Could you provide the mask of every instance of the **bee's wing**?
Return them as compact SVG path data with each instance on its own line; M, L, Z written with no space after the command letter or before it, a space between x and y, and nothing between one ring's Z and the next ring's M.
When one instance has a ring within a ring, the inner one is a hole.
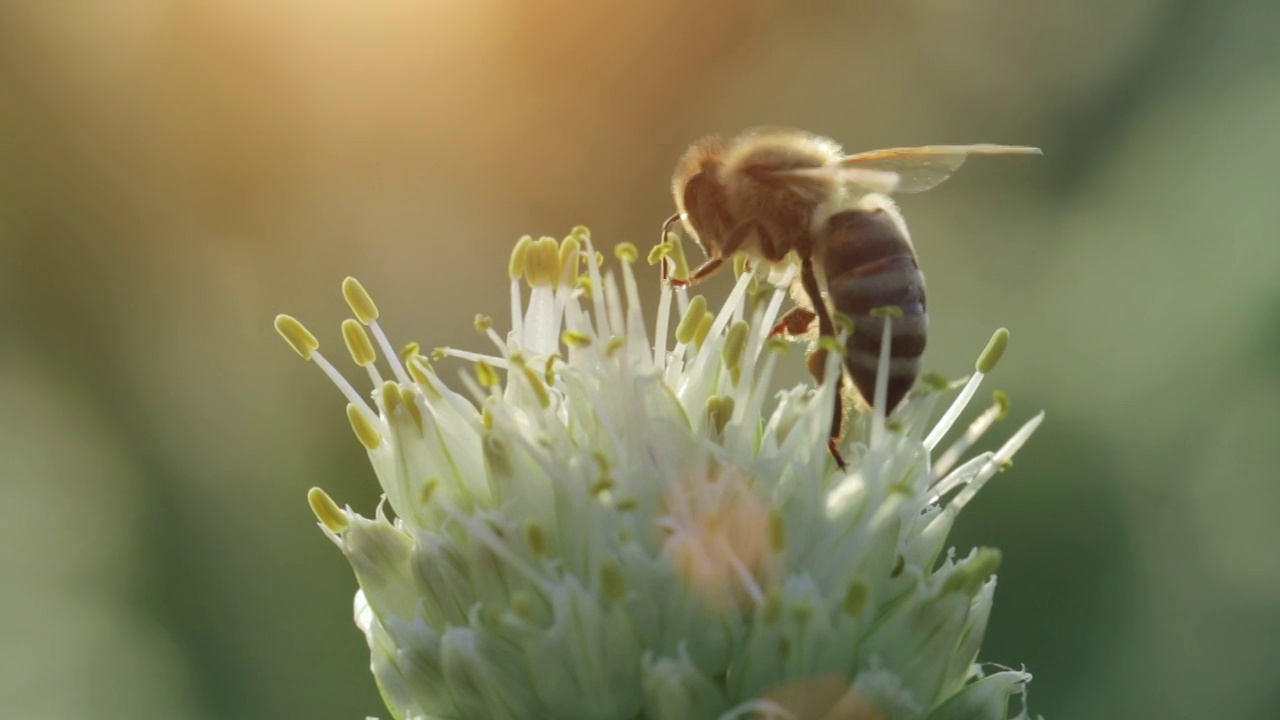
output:
M802 196L818 201L826 197L830 185L833 180L850 191L855 191L861 194L888 194L898 191L902 179L900 173L890 170L856 167L847 167L837 164L831 164L824 167L773 171L768 174L786 180L791 190Z
M974 144L970 145L941 145L880 149L847 156L833 165L831 172L839 177L853 169L886 171L896 173L900 180L892 192L905 193L917 193L931 189L949 178L965 161L969 155L994 155L1011 154L1016 155L1043 154L1040 148L991 144Z

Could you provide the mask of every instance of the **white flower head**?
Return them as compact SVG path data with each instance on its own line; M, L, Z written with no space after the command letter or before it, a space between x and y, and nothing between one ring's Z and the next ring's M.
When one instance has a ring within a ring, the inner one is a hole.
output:
M511 258L511 329L503 336L486 317L475 323L496 349L488 354L439 349L432 359L459 358L471 364L456 383L446 383L415 345L396 353L377 323L377 309L360 284L348 278L342 289L357 319L344 322L343 334L354 361L366 368L376 390L364 398L316 351L317 342L294 318L279 316L276 327L299 353L321 366L347 397L350 424L367 450L394 520L380 506L371 520L337 504L318 487L308 497L323 530L347 556L357 575L356 618L370 645L373 672L389 709L397 718L802 719L1005 718L1031 676L1005 668L989 674L975 662L992 605L999 551L943 552L955 516L1028 438L1042 418L1030 420L999 449L957 463L973 441L1008 409L1002 396L936 461L932 455L1001 353L1008 334L1000 330L940 422L928 426L937 401L956 386L928 377L889 421L880 411L856 410L842 449L849 467L841 472L826 450L832 404L840 386L835 353L827 358L826 382L772 393L771 378L789 345L770 333L786 294L743 272L723 306L663 287L653 336L648 333L634 278L635 247L619 245L620 274L606 270L584 227L562 240L522 238ZM681 246L668 240L649 259L683 265ZM375 368L379 347L393 378Z

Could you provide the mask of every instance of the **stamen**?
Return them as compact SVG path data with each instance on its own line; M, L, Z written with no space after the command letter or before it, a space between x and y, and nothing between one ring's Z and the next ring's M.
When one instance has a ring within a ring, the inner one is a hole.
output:
M366 402L354 388L317 350L312 353L311 359L329 378L346 398L350 404L355 406L370 422L377 422L376 417Z
M1000 327L994 334L975 365L975 372L970 378L955 400L925 439L924 446L930 453L950 429L976 392L988 369L992 369L1004 353L1008 343L1008 330Z
M667 256L672 265L671 277L681 279L687 279L691 273L684 250L681 237L677 234L672 232L666 235L666 241L670 246L670 250Z
M307 495L308 503L316 517L324 527L335 534L344 531L349 525L349 517L324 490L318 487L314 487L309 490Z
M676 341L682 344L687 344L693 341L698 328L707 312L707 300L702 294L691 299L687 308L676 327Z
M559 257L559 244L553 237L543 236L531 244L526 256L525 278L531 286L548 286L556 284L559 279L560 262Z
M383 441L381 435L373 423L356 405L350 403L347 407L347 415L352 428L359 441L370 451L378 449Z
M885 429L887 394L890 364L890 353L892 337L892 320L895 315L893 311L897 311L897 315L901 316L901 309L891 306L878 313L873 310L873 314L879 314L883 319L883 324L880 354L878 361L874 393L874 405L870 443L871 447L877 447L882 440Z
M996 421L1005 417L1009 408L1008 396L998 389L994 394L994 403L976 418L966 430L962 437L953 442L934 465L933 472L936 479L945 476L956 462Z
M291 316L285 314L281 314L276 317L274 324L277 331L286 342L305 360L311 360L314 351L318 349L318 341L300 322Z
M376 360L376 353L363 325L353 319L347 319L341 324L345 343L354 362L359 366L366 368L374 385L380 384L382 380L374 364Z
M1044 419L1044 412L1040 412L1011 436L999 450L991 456L976 478L960 491L948 506L948 508L955 508L957 512L965 506L982 488L986 483L1022 446L1027 441Z
M342 285L342 292L347 303L361 323L368 325L375 321L379 315L377 308L368 293L359 281L353 277L346 277Z

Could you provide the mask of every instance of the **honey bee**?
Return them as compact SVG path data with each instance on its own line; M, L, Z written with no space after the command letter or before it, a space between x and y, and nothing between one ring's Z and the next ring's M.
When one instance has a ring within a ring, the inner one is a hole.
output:
M866 404L872 402L885 319L881 307L892 314L886 414L896 408L918 377L927 336L925 281L905 222L890 194L923 192L943 182L973 154L1041 154L1039 148L988 144L891 148L846 155L834 140L789 128L756 128L726 141L714 135L695 141L676 165L671 186L678 211L663 224L663 239L677 221L701 246L708 259L685 278L666 278L673 285L693 284L710 276L736 254L773 265L796 263L800 268L791 292L800 304L784 316L773 332L797 335L806 333L816 319L820 336L836 337L832 310L853 320L853 330L846 340L843 366ZM843 468L836 445L843 428L843 401L837 392L828 448ZM815 344L809 358L809 369L820 379L825 355Z

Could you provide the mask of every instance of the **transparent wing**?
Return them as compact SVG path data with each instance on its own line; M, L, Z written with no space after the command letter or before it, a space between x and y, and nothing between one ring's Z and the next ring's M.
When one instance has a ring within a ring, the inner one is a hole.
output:
M856 190L866 194L872 193L887 194L900 191L901 177L898 172L872 168L848 167L838 164L831 164L824 167L773 171L768 174L787 180L791 190L802 196L818 201L825 198L833 181L850 190Z
M917 193L931 189L949 178L965 161L969 155L1039 155L1043 152L1036 147L990 144L975 144L971 145L939 145L882 149L859 153L845 157L825 172L840 178L852 170L874 170L892 172L899 176L899 180L893 192L904 193Z

